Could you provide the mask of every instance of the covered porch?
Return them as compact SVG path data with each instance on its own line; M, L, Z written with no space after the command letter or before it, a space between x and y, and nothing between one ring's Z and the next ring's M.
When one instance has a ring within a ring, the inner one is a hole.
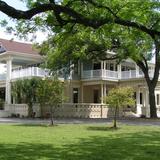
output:
M100 82L88 83L83 83L81 86L81 98L80 102L83 103L93 103L98 104L96 103L104 104L104 98L108 93L108 91L112 88L116 87L117 84L115 83L110 83L106 81L98 81Z
M0 82L5 84L5 103L7 104L11 104L11 82L16 79L19 78L29 77L34 76L40 76L45 74L44 71L43 71L37 67L37 63L38 65L41 61L42 63L42 58L40 55L36 55L24 53L20 53L8 51L7 52L1 53L0 56L0 62L4 64L5 64L6 70L0 77Z

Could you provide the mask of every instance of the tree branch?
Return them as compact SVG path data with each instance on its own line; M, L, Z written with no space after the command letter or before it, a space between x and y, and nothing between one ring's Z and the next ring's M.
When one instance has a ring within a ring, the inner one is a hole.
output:
M71 8L66 6L62 6L61 4L48 3L44 4L40 4L36 7L28 10L26 11L17 10L6 3L0 0L0 11L1 11L9 16L13 18L20 19L30 19L37 14L49 11L54 11L54 13L58 14L57 16L57 18L58 18L62 21L63 19L59 17L58 16L62 16L60 14L63 13L69 16L72 19L66 20L65 19L66 24L69 23L77 23L82 24L85 26L91 27L95 29L106 24L114 23L117 24L128 27L132 27L136 29L140 30L146 33L152 37L153 39L156 35L160 36L160 32L156 30L147 28L147 27L141 24L127 20L122 19L116 16L115 15L114 19L104 18L97 19L93 18L90 18L85 16L80 13L76 12L75 10ZM104 7L113 15L115 14L107 7ZM91 4L91 0L86 0L89 1L90 1ZM103 6L98 6L101 7Z
M101 5L97 3L92 0L83 0L81 1L85 1L91 4L97 8L105 9L109 12L115 17L118 18L118 17L109 7Z
M155 39L154 44L155 42L155 67L154 76L152 80L152 84L153 82L156 86L157 81L159 77L160 65L160 58L159 51L160 53L160 49L159 45L160 47L159 41Z
M136 63L142 70L146 79L147 83L151 83L150 76L149 78L148 68L146 68L146 67L142 61L138 60L137 62L136 60Z

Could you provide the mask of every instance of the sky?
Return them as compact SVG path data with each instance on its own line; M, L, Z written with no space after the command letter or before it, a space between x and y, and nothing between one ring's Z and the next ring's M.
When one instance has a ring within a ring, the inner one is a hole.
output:
M6 39L11 40L9 39L14 39L16 41L28 43L32 43L30 41L22 40L19 39L12 34L9 34L5 32L5 28L0 27L0 38ZM17 8L15 9L25 10L27 9L24 3L20 2L20 0L2 0L5 1L8 5L12 5L10 6ZM39 42L40 43L46 39L47 36L48 35L39 31L36 34L37 38L36 38L35 42ZM6 15L1 12L0 13L0 20L2 20L6 19L8 23L10 26L14 25L14 22ZM5 65L1 64L0 65L0 74L5 72L6 70ZM31 37L31 35L28 36Z
M5 2L9 5L11 5L11 6L16 8L17 9L23 10L27 10L27 9L24 3L19 0L2 0ZM15 35L8 34L5 32L5 28L0 27L0 38L8 39L12 39L12 38L16 41L26 42L26 40L21 40L14 36ZM47 36L48 35L39 31L36 34L37 37L35 41L38 42L42 42ZM0 13L0 20L6 19L11 26L14 25L14 21L13 23L12 20L7 16L1 12ZM31 35L28 36L31 37Z

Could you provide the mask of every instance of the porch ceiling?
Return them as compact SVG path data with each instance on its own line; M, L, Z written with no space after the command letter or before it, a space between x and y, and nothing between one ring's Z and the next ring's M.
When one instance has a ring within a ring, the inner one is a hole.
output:
M5 64L8 59L12 59L12 64L15 65L22 65L33 64L43 62L43 57L39 55L35 55L23 53L11 52L7 52L0 54L0 59L1 63L4 63Z
M101 80L97 81L84 81L86 82L82 81L82 85L84 86L95 85L101 85L103 83L104 84L113 85L117 85L117 82L119 81L108 81L104 80Z

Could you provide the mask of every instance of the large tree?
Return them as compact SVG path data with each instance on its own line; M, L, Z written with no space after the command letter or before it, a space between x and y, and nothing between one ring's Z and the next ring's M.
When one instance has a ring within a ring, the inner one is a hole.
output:
M130 42L135 42L135 44L143 47L144 42L145 43L144 48L149 47L151 51L151 46L154 47L155 63L155 67L154 74L152 78L149 75L149 68L147 62L147 58L144 56L136 56L134 51L135 61L142 70L145 76L148 85L149 93L151 117L157 117L156 111L155 96L154 91L158 81L160 66L160 42L159 38L160 34L160 29L159 27L160 23L159 19L160 15L159 11L160 7L160 2L157 0L123 0L125 1L117 0L63 0L59 1L49 0L22 0L26 2L29 9L26 11L21 11L14 8L8 5L4 2L0 0L0 11L1 11L11 17L19 20L17 27L21 32L25 33L29 31L33 31L38 26L49 29L53 32L59 31L64 32L70 28L72 30L78 24L85 26L87 28L89 27L95 30L111 26L115 28L119 28L119 31L124 32L128 32L129 39L132 34ZM130 50L125 52L130 52L134 48L127 46ZM146 45L146 37L149 41L149 45ZM24 24L28 25L26 28ZM117 38L116 41L120 41ZM124 45L125 47L125 43L121 43Z

